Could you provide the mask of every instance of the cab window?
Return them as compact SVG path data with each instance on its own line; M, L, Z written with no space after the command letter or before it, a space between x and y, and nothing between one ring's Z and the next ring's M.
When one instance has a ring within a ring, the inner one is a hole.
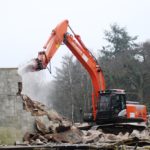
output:
M109 111L110 109L110 95L101 95L100 100L99 107L101 112L102 111Z
M124 109L125 109L126 106L125 101L125 95L117 94L115 96L114 94L111 98L112 109L116 110L117 112L117 110L120 111Z

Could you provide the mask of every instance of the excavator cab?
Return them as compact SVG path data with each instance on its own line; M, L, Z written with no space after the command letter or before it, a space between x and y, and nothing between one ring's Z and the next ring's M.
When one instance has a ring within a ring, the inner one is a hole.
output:
M96 123L99 124L103 124L118 123L135 124L135 123L139 125L145 124L145 123L147 120L147 113L146 106L144 105L142 105L136 102L136 103L132 101L127 101L126 98L126 94L124 90L120 89L110 89L112 90L107 90L103 92L100 93L100 99L98 103L98 107L96 117Z
M112 90L107 90L100 92L100 97L97 106L96 120L95 120L97 124L104 124L115 123L122 120L122 118L126 118L126 100L125 91L120 89L110 89ZM92 122L93 120L93 118L92 113L85 113L84 116L84 121Z
M123 119L121 118L125 118L126 114L126 98L124 90L116 89L110 89L112 90L107 90L103 92L100 92L100 100L98 102L98 107L96 117L96 122L99 124L113 123L115 123L121 120Z

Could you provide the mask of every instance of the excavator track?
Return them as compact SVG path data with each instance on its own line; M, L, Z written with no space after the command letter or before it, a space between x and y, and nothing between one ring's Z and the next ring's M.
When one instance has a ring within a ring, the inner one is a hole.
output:
M117 133L118 135L121 131L124 135L127 131L129 134L133 132L133 130L143 131L143 130L147 128L146 124L145 123L141 124L132 123L128 124L119 123L117 124L112 124L98 125L94 125L91 129L97 130L102 129L103 132L105 133L109 133L117 135Z

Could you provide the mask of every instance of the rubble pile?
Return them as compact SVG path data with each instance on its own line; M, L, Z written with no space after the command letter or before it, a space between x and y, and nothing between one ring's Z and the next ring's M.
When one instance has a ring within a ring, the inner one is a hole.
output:
M142 131L135 130L131 133L126 132L125 134L121 132L117 135L112 134L104 133L102 129L97 129L92 127L91 128L89 124L80 124L72 123L71 121L57 113L56 111L52 110L49 111L44 105L39 102L31 100L30 98L24 95L22 96L23 100L24 108L27 111L31 112L32 115L36 116L35 125L35 132L31 133L27 132L24 136L23 140L24 144L33 145L42 145L51 143L56 144L56 143L60 144L64 143L69 144L92 144L98 147L110 148L117 146L123 145L134 146L138 144L143 146L143 143L146 143L146 145L150 145L150 134L149 129L146 129Z
M25 134L23 139L25 143L31 144L43 144L48 142L67 143L77 144L78 143L82 143L82 139L83 133L78 128L73 125L71 121L64 117L58 114L55 110L51 110L49 111L42 103L35 101L32 100L28 97L24 95L22 97L23 99L24 109L27 111L31 112L31 115L36 116L35 124L36 132L34 133L28 133L28 132Z

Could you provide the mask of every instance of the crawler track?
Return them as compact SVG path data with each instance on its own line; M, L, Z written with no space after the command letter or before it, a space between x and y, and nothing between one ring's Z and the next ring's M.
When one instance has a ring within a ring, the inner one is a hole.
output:
M120 133L118 132L122 132L124 135L127 131L129 134L133 132L133 130L143 131L146 127L147 126L139 126L127 124L108 124L110 125L107 125L103 126L105 125L101 126L102 125L97 126L97 129L102 129L104 133L108 133L115 134L116 135Z

